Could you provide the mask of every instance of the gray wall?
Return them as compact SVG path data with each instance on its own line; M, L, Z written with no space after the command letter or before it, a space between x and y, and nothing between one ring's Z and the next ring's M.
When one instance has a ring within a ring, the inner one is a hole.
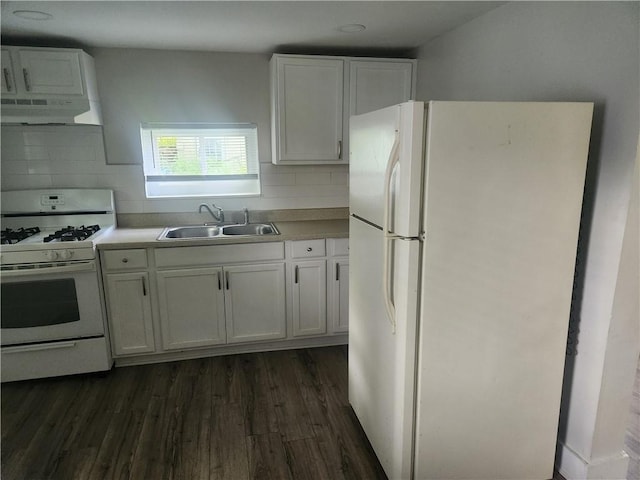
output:
M270 161L269 56L265 55L129 49L115 49L102 48L89 50L95 61L103 114L104 132L109 163L142 163L139 135L140 122L167 122L254 123L258 125L259 143L259 156L263 162Z
M639 4L635 2L515 2L500 7L432 41L418 51L418 100L595 101L595 110L581 233L578 273L572 313L572 340L579 342L574 356L568 357L560 438L586 461L616 454L614 445L621 445L620 424L626 417L626 406L604 404L601 386L605 350L616 347L607 341L629 198L639 125ZM602 432L595 432L597 419L603 415L603 409L620 409L616 416L617 425ZM632 366L618 365L620 389L628 380L630 389L633 376Z

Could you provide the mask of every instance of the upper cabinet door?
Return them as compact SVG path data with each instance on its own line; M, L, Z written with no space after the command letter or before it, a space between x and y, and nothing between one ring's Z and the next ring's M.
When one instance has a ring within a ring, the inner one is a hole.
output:
M16 87L12 65L11 60L10 52L6 49L2 49L1 54L2 80L1 78L1 95L16 95Z
M325 163L330 164L347 163L343 152L343 119L344 61L340 59L283 57L275 56L272 62L272 95L274 164L312 164Z
M31 94L47 94L80 95L84 94L79 52L50 49L18 49L21 70L18 74L24 82L24 89Z
M401 103L413 98L412 85L413 87L414 62L409 60L405 62L366 61L350 60L350 92L349 115L358 115Z

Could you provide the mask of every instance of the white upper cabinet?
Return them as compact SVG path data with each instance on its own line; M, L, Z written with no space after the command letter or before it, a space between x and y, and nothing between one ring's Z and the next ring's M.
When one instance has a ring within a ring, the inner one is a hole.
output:
M369 61L351 60L350 65L350 76L349 115L358 115L407 101L413 98L412 92L414 67L413 61Z
M273 55L271 63L272 163L277 164L297 165L322 164L348 164L348 127L350 115L363 113L413 99L415 90L415 60L401 59L363 59L347 57L306 56L292 55Z
M343 60L280 57L276 55L272 64L273 73L275 80L272 85L272 113L277 128L273 129L273 140L276 163L301 164L326 163L342 163L344 73L344 64Z
M33 94L76 95L84 95L84 90L81 69L80 51L76 50L38 49L18 49L17 54L21 69L20 73L26 91Z
M4 47L2 51L2 95L8 95L19 94L28 98L32 96L43 95L86 96L85 82L83 80L83 62L86 54L80 50L72 49L38 48L26 47Z
M3 48L1 52L2 80L1 78L1 91L2 95L16 95L16 85L10 53L8 50Z

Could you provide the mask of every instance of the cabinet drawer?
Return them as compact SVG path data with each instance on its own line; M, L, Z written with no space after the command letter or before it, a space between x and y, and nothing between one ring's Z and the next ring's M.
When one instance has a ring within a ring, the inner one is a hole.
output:
M103 252L104 268L111 271L118 270L146 269L147 267L146 249L128 249L126 250L108 250Z
M291 254L292 258L322 257L326 255L325 243L325 239L316 239L318 240L296 241L291 241Z
M1 354L1 374L3 382L74 374L110 370L112 363L105 337L82 339L7 347L3 347Z
M331 256L349 256L349 238L341 238L339 239L328 239L328 249Z
M170 267L213 265L275 260L284 260L284 246L283 242L266 243L205 246L162 248L155 249L156 266L159 268Z

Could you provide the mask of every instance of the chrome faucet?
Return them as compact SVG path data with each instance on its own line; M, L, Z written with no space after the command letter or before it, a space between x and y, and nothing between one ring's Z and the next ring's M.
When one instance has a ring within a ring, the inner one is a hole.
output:
M216 221L222 223L224 222L224 212L222 208L212 203L212 207L217 210L216 214L208 205L203 203L199 205L199 213L202 213L203 208L207 210Z
M243 207L244 219L244 223L246 226L249 222L249 212L247 207Z

